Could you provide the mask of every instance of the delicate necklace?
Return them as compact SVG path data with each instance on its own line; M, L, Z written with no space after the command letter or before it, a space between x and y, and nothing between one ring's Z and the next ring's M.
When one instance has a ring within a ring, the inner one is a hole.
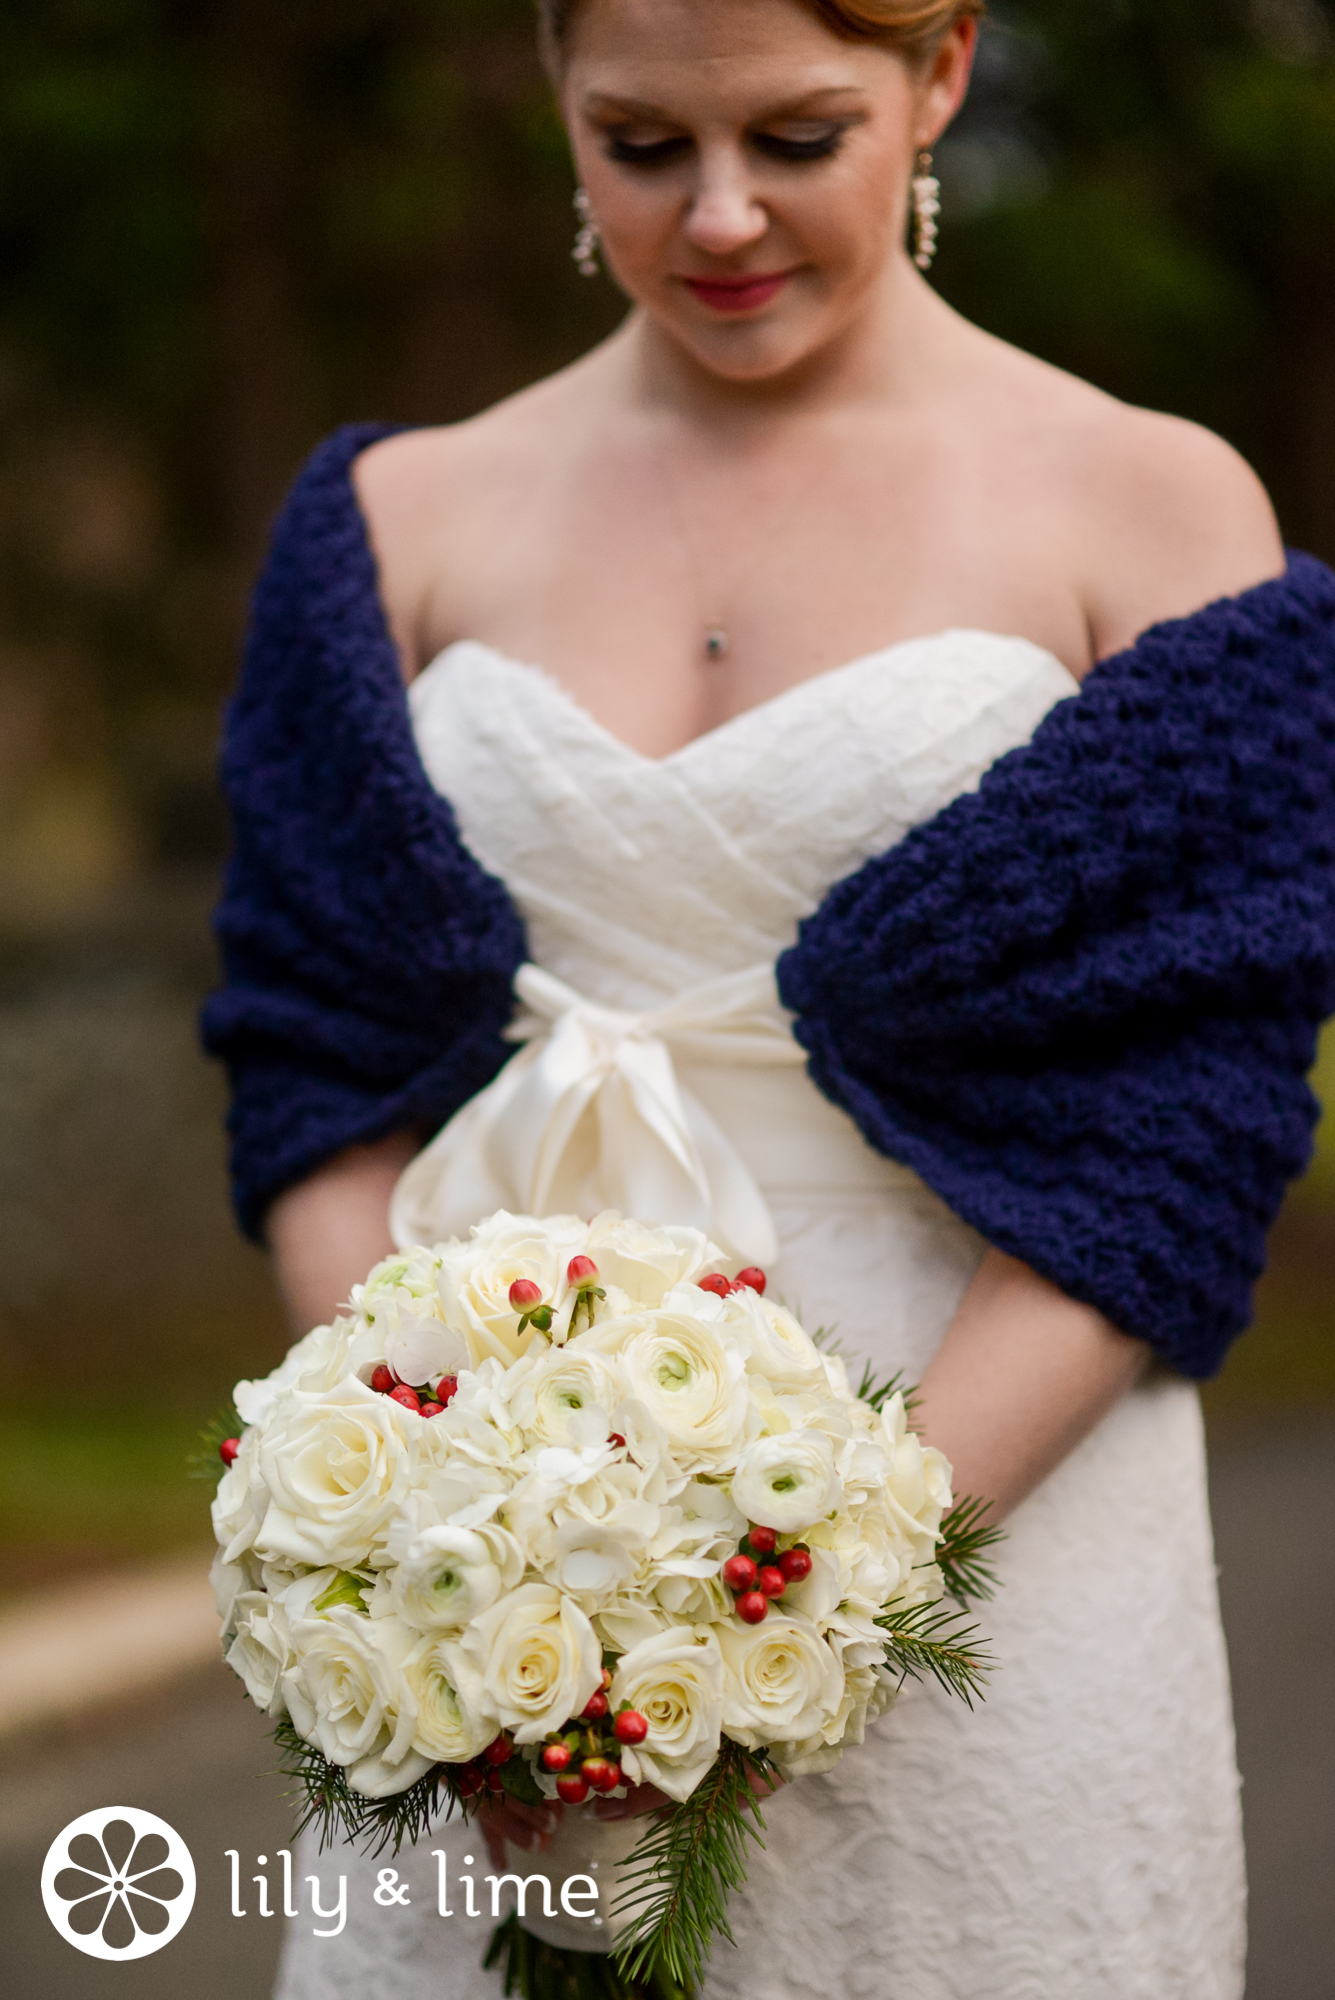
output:
M678 489L669 471L666 455L660 443L655 447L654 460L691 578L697 609L702 608L707 601L700 562ZM708 621L701 615L699 622L703 628L702 649L705 660L711 664L718 664L728 657L731 649L731 637L726 624L720 621Z

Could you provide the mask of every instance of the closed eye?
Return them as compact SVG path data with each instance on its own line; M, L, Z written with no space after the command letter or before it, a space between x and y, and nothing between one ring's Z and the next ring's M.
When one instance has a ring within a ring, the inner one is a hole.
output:
M613 134L607 134L606 145L607 156L616 163L640 167L656 167L678 157L691 148L693 142L685 135L676 135L653 141L635 142Z
M844 123L826 125L814 131L784 133L760 130L750 134L750 142L756 150L769 157L785 161L800 162L823 160L836 154L844 142L848 128Z

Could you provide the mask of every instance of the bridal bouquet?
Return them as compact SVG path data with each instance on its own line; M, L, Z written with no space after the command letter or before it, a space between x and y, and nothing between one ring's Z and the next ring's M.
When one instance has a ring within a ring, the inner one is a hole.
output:
M746 1843L763 1824L751 1780L829 1771L911 1676L929 1673L967 1700L978 1691L986 1661L947 1599L987 1594L987 1528L976 1505L953 1507L948 1464L909 1427L905 1395L894 1383L851 1386L841 1357L817 1346L753 1268L734 1275L701 1233L604 1216L539 1220L498 1213L461 1240L388 1258L353 1293L346 1315L308 1334L266 1380L239 1383L213 1515L219 1550L213 1571L228 1661L270 1715L324 1827L398 1841L419 1834L446 1800L466 1813L495 1793L572 1808L651 1782L672 1804L632 1824L640 1842L622 1869L616 1959L626 1976L680 1991L697 1979L713 1931L727 1933L727 1892L744 1879Z

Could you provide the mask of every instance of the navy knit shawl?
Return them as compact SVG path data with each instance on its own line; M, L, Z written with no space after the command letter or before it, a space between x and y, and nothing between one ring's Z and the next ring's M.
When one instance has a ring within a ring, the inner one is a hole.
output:
M819 1087L851 1114L871 1146L915 1169L965 1221L1193 1376L1209 1376L1244 1325L1282 1191L1308 1160L1317 1106L1306 1083L1320 1022L1335 1009L1335 576L1312 558L1295 554L1284 577L1155 629L1095 671L971 792L832 890L779 962L780 987ZM243 1226L256 1235L271 1198L342 1148L408 1126L434 1131L505 1062L513 975L526 956L523 925L504 886L478 866L422 768L349 467L387 427L352 426L319 448L293 490L256 595L241 684L228 716L223 768L236 836L217 921L228 981L205 1007L206 1044L231 1066L234 1192Z

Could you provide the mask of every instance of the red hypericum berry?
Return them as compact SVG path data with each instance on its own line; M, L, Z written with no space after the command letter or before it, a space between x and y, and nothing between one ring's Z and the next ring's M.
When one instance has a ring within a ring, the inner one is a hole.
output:
M431 1418L442 1413L442 1405L434 1401L426 1401L420 1404L420 1414L425 1418Z
M626 1448L626 1438L621 1434L613 1432L609 1434L608 1443L615 1448L622 1449Z
M788 1582L800 1582L810 1575L813 1565L813 1559L809 1551L803 1546L799 1545L784 1552L778 1559L778 1565Z
M598 1279L599 1271L595 1261L586 1255L578 1255L570 1260L567 1269L567 1280L574 1288L584 1288Z
M384 1364L380 1364L374 1369L370 1385L375 1392L388 1395L396 1385L398 1379L390 1368Z
M421 1405L417 1392L407 1385L402 1383L389 1392L390 1400L394 1400L404 1408L420 1414Z
M558 1795L563 1802L570 1805L579 1805L586 1801L590 1793L590 1784L580 1772L569 1772L557 1778L556 1787Z
M527 1313L541 1305L543 1295L541 1289L535 1282L525 1279L518 1279L512 1283L509 1289L509 1300L512 1308L521 1313Z
M732 1289L730 1281L721 1274L714 1274L699 1280L698 1288L719 1297L727 1297Z
M219 1455L225 1467L230 1467L236 1459L240 1450L240 1440L236 1438L228 1438L221 1442L219 1448Z
M505 1789L503 1777L499 1769L492 1768L487 1770L485 1781L487 1789L492 1793L498 1795L503 1794Z
M486 1778L484 1769L474 1762L460 1768L456 1781L457 1790L464 1799L474 1798L485 1788Z
M747 1592L755 1587L757 1576L757 1565L750 1557L739 1553L726 1561L723 1566L722 1575L727 1586L735 1592Z
M633 1746L642 1743L647 1737L649 1726L647 1719L642 1713L632 1709L627 1709L618 1714L613 1723L613 1732L619 1742Z
M759 1589L741 1595L736 1601L736 1609L740 1617L749 1624L758 1624L764 1620L768 1613L770 1600Z
M591 1696L581 1712L581 1718L589 1721L600 1720L608 1714L609 1705L606 1693L600 1688Z
M752 1551L758 1556L765 1557L773 1555L777 1541L777 1531L766 1527L750 1526L746 1539Z
M442 1406L447 1406L453 1399L457 1393L458 1385L456 1376L444 1376L437 1385L435 1393L437 1402Z
M766 1273L758 1267L748 1267L740 1271L733 1283L733 1290L749 1289L761 1295L765 1293L767 1285Z
M542 1751L543 1766L549 1773L558 1774L568 1770L572 1760L572 1752L569 1746L563 1742L547 1744Z
M760 1569L757 1580L759 1589L768 1597L775 1598L782 1596L787 1586L787 1580L781 1568L775 1565L766 1565Z
M622 1775L618 1764L605 1756L596 1756L583 1759L580 1772L593 1789L604 1794L611 1793L622 1781Z
M604 1691L609 1690L612 1684L612 1673L608 1668L603 1667L601 1677L601 1684Z
M507 1763L513 1754L513 1740L503 1731L484 1749L482 1756L488 1765L499 1766Z

